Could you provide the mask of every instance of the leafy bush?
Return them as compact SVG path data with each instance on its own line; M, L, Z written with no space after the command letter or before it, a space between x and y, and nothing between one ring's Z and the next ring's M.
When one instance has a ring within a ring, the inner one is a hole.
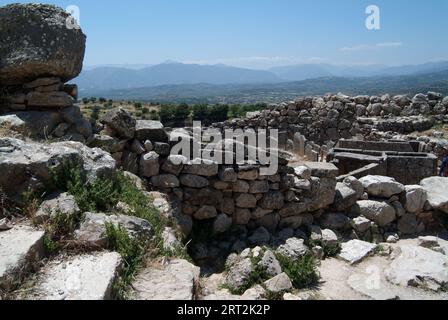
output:
M315 259L310 253L296 260L293 260L287 257L282 255L278 255L277 258L281 266L283 271L288 275L292 282L294 288L298 289L302 289L311 287L317 285L320 278L317 268L317 263Z

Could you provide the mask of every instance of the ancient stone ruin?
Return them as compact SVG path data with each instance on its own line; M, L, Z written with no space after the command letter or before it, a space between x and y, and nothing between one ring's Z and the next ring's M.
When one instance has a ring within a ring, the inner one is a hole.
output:
M437 177L439 152L448 142L440 137L415 135L438 124L447 123L448 98L433 92L415 96L349 97L342 94L299 98L238 119L211 125L221 132L227 129L279 129L278 150L266 145L264 152L278 151L279 168L275 174L263 174L266 165L258 162L237 163L237 148L225 154L235 160L230 165L203 158L187 157L173 151L180 139L199 144L203 152L211 141L196 141L191 128L169 129L158 121L136 120L124 109L109 110L94 127L84 119L76 102L76 86L65 84L81 71L86 38L80 29L66 29L67 14L55 7L44 5L12 5L0 8L0 83L2 95L0 126L7 131L0 138L0 298L5 299L83 299L194 300L258 300L269 299L300 300L323 299L447 299L448 269L448 243L445 239L448 208L448 178ZM367 286L365 270L373 262L384 275L379 290ZM130 260L130 254L117 245L118 240L126 241L124 248L145 248L138 260ZM310 261L313 267L302 280L290 269L301 268L302 261ZM243 144L243 151L261 148ZM68 287L63 284L76 278L76 285ZM221 144L238 144L231 140ZM187 254L195 264L185 260Z

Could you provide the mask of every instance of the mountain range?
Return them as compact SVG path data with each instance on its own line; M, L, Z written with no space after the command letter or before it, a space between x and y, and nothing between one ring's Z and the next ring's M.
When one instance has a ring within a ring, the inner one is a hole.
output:
M214 104L218 103L237 104L247 104L279 102L295 99L299 96L316 95L341 92L350 95L365 94L369 95L396 94L404 94L413 95L434 90L448 96L448 69L442 71L427 73L417 73L410 75L392 76L356 77L324 77L299 81L288 82L248 84L206 84L208 83L168 85L99 91L94 94L85 96L99 96L119 100L142 100L163 103L205 103Z
M186 64L169 61L161 64L139 68L138 65L120 66L111 65L95 67L86 67L81 74L75 81L78 85L82 94L86 94L101 91L170 85L210 84L214 85L237 84L270 84L328 77L364 77L387 76L397 76L436 72L448 69L448 61L437 62L415 65L388 67L381 65L353 66L342 66L326 64L305 64L272 68L268 70L256 70L240 68L224 65L210 65Z

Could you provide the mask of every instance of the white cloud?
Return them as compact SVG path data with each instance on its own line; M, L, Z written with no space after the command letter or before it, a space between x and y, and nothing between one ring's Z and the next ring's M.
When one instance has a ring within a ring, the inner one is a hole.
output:
M370 50L375 50L383 48L395 48L402 47L404 43L400 42L387 42L383 43L379 43L371 45L362 44L360 45L349 47L344 47L339 49L340 51L345 52L363 51Z

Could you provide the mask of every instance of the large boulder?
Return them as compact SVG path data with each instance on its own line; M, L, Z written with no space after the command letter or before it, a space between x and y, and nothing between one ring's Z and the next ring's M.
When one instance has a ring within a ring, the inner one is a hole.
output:
M420 213L424 208L426 202L428 198L426 190L422 187L417 185L413 185L409 186L406 186L406 197L405 208L407 212L417 214L415 213Z
M131 237L140 237L148 239L151 239L154 234L154 230L151 224L146 220L135 217L123 215L108 215L100 213L85 213L85 220L81 223L80 227L75 234L77 240L87 246L97 248L105 247L107 243L106 225L109 223L116 227L120 226L126 230Z
M421 186L426 190L428 196L428 200L432 208L448 213L448 192L447 194L448 186L448 178L440 177L433 177L425 179L421 182Z
M114 131L121 137L128 139L130 139L134 137L135 130L136 126L136 120L132 116L127 110L121 108L117 108L109 111L102 117L101 122L105 124Z
M367 176L360 179L360 181L363 185L369 195L376 197L389 198L395 195L402 193L405 189L404 185L397 182L394 178L381 176Z
M367 200L363 200L357 202L353 209L355 213L363 216L376 223L381 227L385 227L392 223L396 218L396 212L394 208L385 202Z
M53 174L62 173L61 170L66 169L68 165L72 166L79 165L81 172L88 180L93 180L99 177L107 177L112 175L115 171L116 163L114 159L107 153L99 149L91 149L80 143L74 142L61 142L49 144L45 143L27 142L18 139L4 138L0 140L0 188L2 188L6 195L20 202L23 192L28 191L37 191L53 181Z
M52 76L60 78L65 82L74 78L81 72L85 49L86 37L79 27L69 28L74 25L74 20L62 9L51 5L37 4L12 4L0 8L0 84L7 85L22 84L43 76Z
M152 142L168 142L169 139L167 134L162 123L158 121L146 120L137 120L136 124L135 133L135 138L141 141L145 141L148 140Z

